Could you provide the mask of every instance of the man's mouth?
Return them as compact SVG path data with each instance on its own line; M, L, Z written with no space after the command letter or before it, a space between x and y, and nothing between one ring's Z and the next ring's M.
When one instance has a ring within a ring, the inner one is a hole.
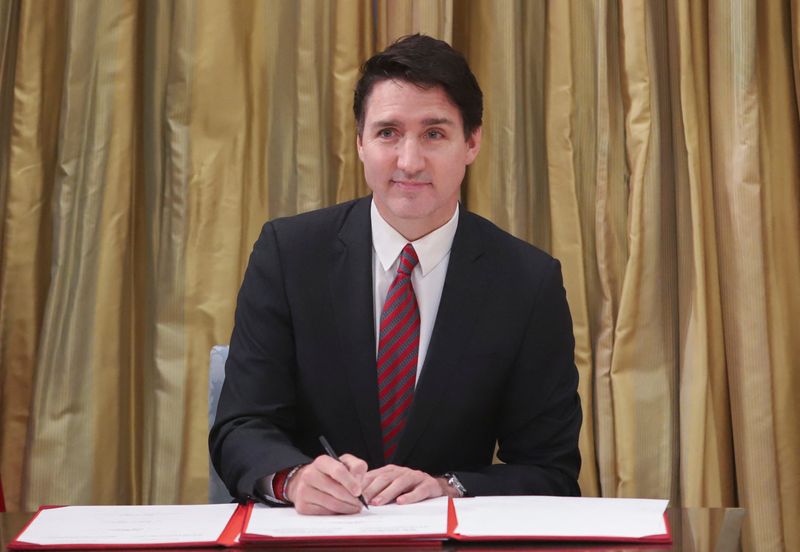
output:
M430 185L432 183L429 181L403 180L398 180L392 179L391 183L402 188L418 188Z

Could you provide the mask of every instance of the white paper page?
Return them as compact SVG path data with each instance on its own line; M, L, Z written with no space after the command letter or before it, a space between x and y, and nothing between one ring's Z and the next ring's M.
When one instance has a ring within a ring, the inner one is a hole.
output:
M458 499L454 501L458 524L456 533L466 536L565 537L580 537L635 538L664 533L666 528L662 517L669 501L649 499L584 498L531 496L512 496L508 497L481 497Z
M71 506L42 510L18 540L25 542L44 545L55 544L101 544L116 545L139 544L213 542L218 539L236 509L237 504L212 504L207 505L123 506Z
M298 514L293 508L272 508L256 504L244 533L275 537L330 537L428 535L444 535L447 530L447 497L441 497L414 504L404 505L391 504L382 506L371 506L354 515L332 515L322 516Z

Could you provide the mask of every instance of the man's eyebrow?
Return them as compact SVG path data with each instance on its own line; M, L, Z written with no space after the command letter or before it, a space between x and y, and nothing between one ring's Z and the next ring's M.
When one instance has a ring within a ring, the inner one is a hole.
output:
M447 125L451 126L454 124L453 121L447 118L429 118L422 121L423 126L434 126Z
M450 126L454 125L454 122L448 118L443 117L441 118L431 118L423 119L421 122L423 126ZM388 120L379 120L372 122L371 127L375 128L394 127L403 126L399 120L390 119Z
M370 126L373 128L381 128L389 126L400 126L400 121L393 119L385 119L382 121L374 121Z

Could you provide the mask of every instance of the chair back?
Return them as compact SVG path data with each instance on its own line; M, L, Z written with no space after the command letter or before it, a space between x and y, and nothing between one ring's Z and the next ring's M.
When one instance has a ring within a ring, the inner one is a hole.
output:
M208 426L209 432L215 421L218 403L225 376L225 366L229 349L228 345L218 345L211 348L210 357L208 387ZM209 457L209 474L208 497L209 503L230 503L233 499L214 468Z

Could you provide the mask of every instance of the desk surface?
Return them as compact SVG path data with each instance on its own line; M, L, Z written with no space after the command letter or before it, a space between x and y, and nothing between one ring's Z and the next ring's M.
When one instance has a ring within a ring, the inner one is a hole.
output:
M476 543L447 543L440 549L446 551L463 550L473 552L484 550L513 550L518 552L528 550L618 551L681 550L685 552L697 552L713 550L720 552L733 552L741 550L741 528L745 513L744 509L736 508L669 508L668 513L673 539L673 545L654 545L598 544L526 543L508 544ZM0 551L5 552L7 543L19 533L27 521L32 517L33 513L1 513L0 518ZM384 550L399 551L399 547L366 547L358 550L371 551ZM273 548L249 547L243 548L233 548L228 550L277 550ZM314 549L332 552L340 549L333 547L318 547ZM221 548L192 550L226 550ZM402 547L407 550L413 547Z

